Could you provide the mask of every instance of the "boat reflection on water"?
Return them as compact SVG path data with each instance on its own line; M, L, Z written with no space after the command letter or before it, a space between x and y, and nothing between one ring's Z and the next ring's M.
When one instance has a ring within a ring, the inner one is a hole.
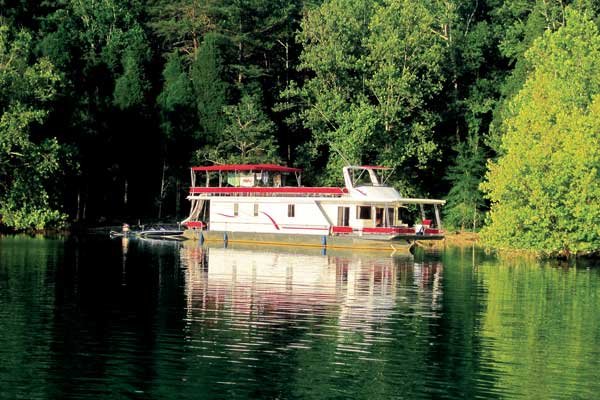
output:
M202 247L192 241L182 245L181 258L185 270L187 307L189 322L199 318L206 322L207 316L206 311L217 311L211 318L235 320L235 324L275 326L288 323L293 320L297 323L322 318L324 323L331 323L344 330L372 332L373 326L386 321L395 313L395 318L403 315L427 317L436 317L439 312L442 289L442 266L440 262L416 263L412 256L392 256L375 253L361 253L345 252L320 254L318 250L308 249L303 250L265 249L248 247L210 248Z

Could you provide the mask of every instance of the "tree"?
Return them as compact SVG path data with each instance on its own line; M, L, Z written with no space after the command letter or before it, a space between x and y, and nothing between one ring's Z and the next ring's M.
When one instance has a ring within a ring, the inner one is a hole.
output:
M566 11L566 23L555 32L547 31L525 54L532 68L522 89L510 104L510 115L503 124L502 155L496 162L489 163L485 181L481 187L492 204L489 223L482 232L485 242L496 247L537 250L552 254L569 254L600 249L600 134L600 35L596 26L585 13L568 7Z
M152 159L158 150L157 141L153 139L159 124L150 113L151 87L147 71L152 53L147 36L141 24L142 4L136 1L110 0L89 2L76 0L66 0L59 2L47 2L50 13L41 19L40 39L35 49L48 57L61 73L63 83L51 107L57 113L50 113L46 126L60 132L62 142L72 144L76 151L75 155L81 166L81 176L70 181L73 204L77 202L75 219L101 218L107 207L117 213L129 213L130 208L139 211L141 204L135 204L138 197L129 193L131 188L137 186L139 181L149 179L152 174L138 174L139 163L132 155L142 154ZM143 182L138 186L149 186Z
M311 11L303 21L299 39L303 46L300 68L312 77L297 89L290 89L292 95L303 100L304 104L301 114L305 126L313 135L304 153L314 156L325 150L327 156L327 172L321 175L325 183L339 183L339 166L346 161L355 163L374 162L401 170L405 168L422 167L435 155L436 147L432 135L437 116L429 110L428 103L441 88L442 76L440 67L444 53L441 39L436 30L436 22L430 9L424 3L414 3L407 0L389 0L379 3L363 0L332 0ZM315 158L306 161L314 166Z
M215 29L217 19L215 15L218 2L213 0L149 0L147 9L152 18L148 24L155 34L166 53L171 53L176 50L179 55L185 55L191 59L195 58L202 41L203 35Z
M225 107L224 111L227 121L221 141L214 147L209 147L198 152L198 158L218 163L254 163L277 162L279 158L277 154L277 145L274 135L275 125L260 108L261 101L258 96L244 95L238 104Z
M47 58L33 58L31 53L32 35L25 31L15 32L6 25L0 24L0 224L17 229L35 228L40 229L50 226L60 226L65 220L65 216L60 210L53 184L64 164L64 149L53 136L36 140L32 137L31 132L36 125L42 124L47 114L47 104L54 97L59 79L59 75Z
M502 63L507 64L508 68L499 69L500 78L496 85L500 90L500 94L495 105L494 114L485 142L497 152L501 152L501 138L504 131L502 127L503 122L508 116L508 105L514 96L521 90L531 68L530 61L525 54L535 40L548 30L555 31L565 23L565 7L571 3L579 7L585 7L585 1L572 0L526 1L516 0L514 1L507 1L495 7L492 12L492 22L496 35L497 46L503 58Z
M150 50L145 42L146 38L140 26L136 25L128 33L129 37L127 47L123 52L121 57L122 73L116 78L114 92L113 96L114 100L114 104L123 110L134 108L145 103L145 97L150 85L145 76L144 71L144 63L148 61L151 55Z
M175 192L175 205L176 215L179 209L178 192L178 182L192 154L192 150L198 130L193 89L182 56L177 53L172 53L167 56L167 61L162 72L163 78L163 88L157 99L157 104L160 111L161 143L161 154L162 168L160 188L156 201L158 208L157 217L161 218L163 214L163 205L169 192Z
M207 34L204 38L190 72L190 76L192 81L196 100L199 123L201 130L201 135L205 142L208 141L213 143L219 140L224 126L223 107L227 105L227 85L222 79L222 61L219 55L219 51L216 43L218 36L214 34Z
M446 224L464 231L468 227L474 231L481 226L483 218L483 213L482 209L484 205L483 195L479 189L480 184L485 171L485 156L480 143L478 136L472 136L463 141L459 142L455 147L456 153L456 159L453 165L449 167L445 178L452 184L452 186L447 196L447 203L444 208L445 220Z

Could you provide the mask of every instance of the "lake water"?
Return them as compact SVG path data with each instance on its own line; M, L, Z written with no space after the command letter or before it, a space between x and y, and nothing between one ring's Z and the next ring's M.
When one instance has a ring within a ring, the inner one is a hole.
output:
M13 399L123 398L132 399L228 399L232 398L325 399L460 399L468 398L575 399L600 399L600 267L592 264L572 266L526 260L502 261L472 249L451 249L440 252L418 252L414 257L381 253L329 253L281 248L202 248L193 243L159 242L88 237L57 239L11 236L0 238L0 398Z

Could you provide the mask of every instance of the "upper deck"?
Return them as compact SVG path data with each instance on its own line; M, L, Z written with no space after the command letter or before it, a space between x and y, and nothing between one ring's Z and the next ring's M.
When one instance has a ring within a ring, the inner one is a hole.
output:
M346 201L381 203L445 204L443 200L415 199L403 198L395 188L386 185L385 173L389 173L390 168L378 166L347 166L343 168L343 175L345 187L308 187L301 184L301 169L271 164L228 164L224 165L198 166L191 168L191 183L189 199L197 199L218 196L285 197L313 197L335 199Z
M348 194L348 189L339 187L306 187L301 185L301 169L271 164L230 164L226 165L199 166L191 168L192 184L190 191L190 196L248 196L271 197L276 196L295 197L341 197ZM198 173L204 174L203 178L197 179ZM290 181L294 181L295 185L289 185Z

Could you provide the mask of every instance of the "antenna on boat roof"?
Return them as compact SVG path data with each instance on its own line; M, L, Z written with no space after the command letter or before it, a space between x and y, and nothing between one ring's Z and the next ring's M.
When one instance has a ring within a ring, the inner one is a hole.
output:
M340 150L332 143L330 143L330 147L338 153L338 154L346 164L346 166L350 166L352 165Z

